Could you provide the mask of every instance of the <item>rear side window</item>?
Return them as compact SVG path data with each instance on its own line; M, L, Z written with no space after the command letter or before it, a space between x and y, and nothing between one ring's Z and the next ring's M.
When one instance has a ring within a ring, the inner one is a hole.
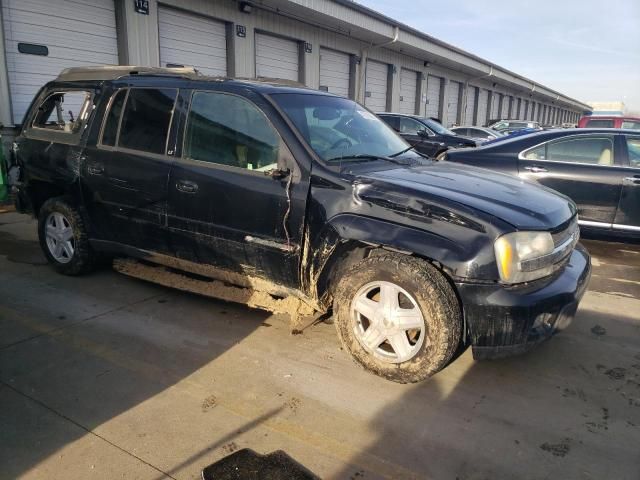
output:
M524 153L524 158L528 160L544 160L610 166L614 164L614 149L612 139L607 137L588 137L584 138L574 138L563 140L554 141L534 148Z
M118 145L120 147L158 154L163 154L165 150L168 132L177 93L176 89L135 89L130 89L121 123Z
M624 129L635 129L640 130L640 121L633 121L627 120L622 122L621 128Z
M106 119L101 143L104 145L115 146L117 137L117 133L120 119L127 93L127 90L121 90L116 94L111 103L110 109Z
M614 128L614 122L613 120L601 119L597 119L595 120L590 120L586 123L585 127L590 128Z
M627 137L627 146L630 166L636 168L640 168L640 137Z
M238 96L214 92L195 92L193 95L185 133L184 156L190 159L252 170L260 170L264 171L276 168L279 151L280 138L261 110L247 100Z
M78 132L81 126L88 116L90 112L91 100L91 94L86 91L64 91L50 93L39 106L32 123L32 127L54 131L68 133L74 133Z

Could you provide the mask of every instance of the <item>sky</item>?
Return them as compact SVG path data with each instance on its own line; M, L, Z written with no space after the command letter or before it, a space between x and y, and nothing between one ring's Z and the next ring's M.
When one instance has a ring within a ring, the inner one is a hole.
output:
M598 101L624 101L628 111L640 114L640 0L500 0L357 0L362 4L410 26L583 102Z

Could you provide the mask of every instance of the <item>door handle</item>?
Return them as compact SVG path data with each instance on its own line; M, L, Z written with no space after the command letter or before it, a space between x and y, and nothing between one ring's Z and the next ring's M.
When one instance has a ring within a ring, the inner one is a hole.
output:
M634 175L634 176L623 178L623 182L629 183L637 185L640 185L640 175Z
M195 183L190 181L184 180L178 180L175 185L176 189L181 192L185 193L192 194L196 193L198 190L198 185Z
M541 173L548 172L548 170L546 168L537 166L530 166L528 167L524 167L524 169L533 173Z
M104 166L100 164L96 163L92 163L87 166L87 172L92 175L102 175L104 172Z

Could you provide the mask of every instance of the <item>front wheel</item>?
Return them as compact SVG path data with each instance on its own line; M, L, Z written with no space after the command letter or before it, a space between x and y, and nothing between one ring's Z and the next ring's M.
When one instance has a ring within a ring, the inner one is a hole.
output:
M40 210L38 220L38 231L40 244L43 251L48 260L59 273L70 275L77 275L91 271L95 263L95 255L89 245L85 224L78 210L63 198L51 198L44 203Z
M334 300L334 313L337 332L343 346L362 367L382 377L400 383L411 383L420 381L443 369L453 356L460 342L462 321L460 308L453 289L444 276L434 267L421 259L391 253L366 258L345 272L338 284Z

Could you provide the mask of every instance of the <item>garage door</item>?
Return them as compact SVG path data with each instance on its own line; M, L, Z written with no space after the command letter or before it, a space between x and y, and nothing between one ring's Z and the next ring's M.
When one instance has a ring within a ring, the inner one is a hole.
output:
M476 97L477 87L469 86L467 90L466 105L466 109L463 123L466 125L474 125L473 117L474 115L474 111L476 103Z
M439 118L440 114L440 104L441 82L442 82L441 78L430 75L429 74L427 84L427 93L426 116L428 117Z
M7 69L8 73L14 123L19 124L38 89L44 84L57 76L62 69L77 66L118 64L117 45L114 4L112 0L76 2L61 0L3 0L2 5ZM22 49L29 48L27 44L36 45L48 48L48 54L42 55L20 53L18 49L19 42Z
M503 119L509 119L509 98L507 95L503 95L502 98L502 109L500 117Z
M226 29L225 23L164 7L160 7L158 11L158 21L160 56L160 66L169 66L173 65L192 66L207 75L214 75L225 76L227 72Z
M493 92L490 111L489 120L493 120L497 119L500 115L499 110L499 98L500 94L496 92Z
M320 89L338 95L345 97L349 97L350 72L350 55L324 48L320 48Z
M416 113L417 85L418 87L418 73L414 71L402 68L400 75L400 113L412 115Z
M375 112L382 112L386 110L387 101L388 79L388 65L383 63L367 60L365 83L365 106Z
M459 103L460 87L460 83L458 82L451 81L448 86L447 99L447 125L452 126L458 123L457 116Z
M477 118L476 125L483 126L485 125L487 121L488 103L488 99L489 91L485 89L481 89L479 94L478 107L478 114Z
M256 33L255 38L256 72L256 76L260 77L277 78L295 81L299 81L299 49L298 42L269 35L260 33Z

